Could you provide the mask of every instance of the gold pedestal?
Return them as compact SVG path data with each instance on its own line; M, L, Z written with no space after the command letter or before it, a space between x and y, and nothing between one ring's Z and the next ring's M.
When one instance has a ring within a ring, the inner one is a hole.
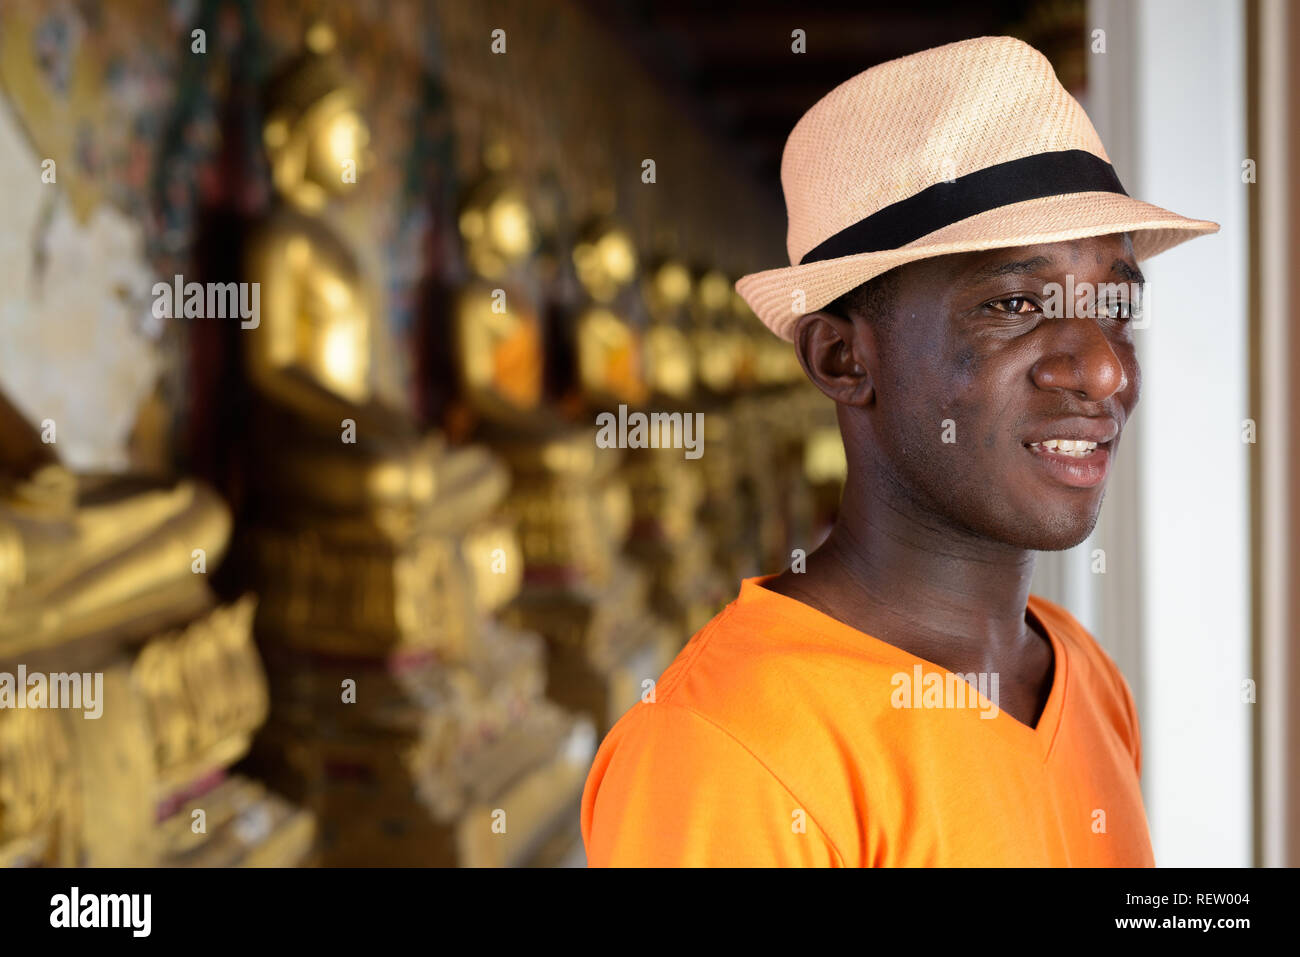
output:
M584 712L594 720L602 736L642 695L647 680L654 681L666 669L681 646L680 634L646 611L646 580L642 573L628 562L618 563L607 586L599 590L584 583L560 588L542 585L526 586L520 598L506 612L506 618L547 636L549 654L547 695L567 707Z
M304 862L316 824L310 815L253 781L228 772L247 752L252 734L266 716L265 679L251 639L254 602L248 598L227 606L211 606L192 621L139 642L129 627L112 634L93 634L25 657L21 662L29 671L102 675L102 705L97 719L80 710L0 710L0 864L58 866L292 866ZM0 661L0 671L14 673L20 660Z
M548 650L548 697L589 716L602 737L622 714L639 700L646 680L656 680L682 646L681 634L649 607L649 578L645 571L623 557L622 549L632 525L633 507L618 451L596 448L590 430L569 429L537 437L512 436L496 445L513 469L514 483L507 509L518 522L525 568L522 592L503 613L507 621L545 636Z
M700 629L735 595L731 581L717 569L712 544L701 519L707 488L704 459L686 459L681 449L666 448L630 450L622 471L631 493L634 514L626 552L648 576L650 603L680 637L679 646Z
M368 526L359 513L342 517L280 502L244 535L250 570L265 600L256 625L271 677L271 716L255 747L256 764L273 782L313 811L321 820L319 862L326 865L490 866L523 864L578 814L582 786L596 743L592 724L546 701L546 662L541 638L497 623L490 612L518 589L520 557L510 524L492 514L506 490L504 470L478 449L451 452L437 466L440 494L432 509L402 529L397 523ZM473 472L476 482L455 480Z

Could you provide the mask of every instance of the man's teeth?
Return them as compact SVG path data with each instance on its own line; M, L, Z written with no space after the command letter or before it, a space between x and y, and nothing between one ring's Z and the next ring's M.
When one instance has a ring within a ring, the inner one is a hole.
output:
M1050 439L1041 442L1031 443L1031 446L1077 457L1085 456L1098 447L1096 442L1084 440Z

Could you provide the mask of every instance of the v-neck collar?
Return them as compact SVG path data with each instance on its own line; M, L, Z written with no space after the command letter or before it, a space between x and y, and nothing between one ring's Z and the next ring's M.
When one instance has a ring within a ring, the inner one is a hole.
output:
M764 584L778 575L771 574L743 579L737 602L739 606L763 604L766 610L803 625L814 624L818 632L854 648L873 647L883 656L905 659L909 667L918 664L946 677L954 674L942 666L854 628L798 600L766 588ZM1048 638L1053 652L1053 676L1048 698L1035 726L1031 727L1010 715L1000 707L992 720L981 718L977 712L971 716L1012 739L1033 745L1045 763L1051 755L1063 713L1069 670L1069 660L1066 648L1037 596L1029 595L1027 608ZM982 704L993 704L974 688Z

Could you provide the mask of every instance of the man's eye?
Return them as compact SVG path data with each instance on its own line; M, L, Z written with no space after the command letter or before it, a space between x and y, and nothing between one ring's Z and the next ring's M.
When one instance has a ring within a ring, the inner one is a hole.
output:
M1029 313L1037 311L1037 305L1033 300L1026 297L1013 297L1005 299L992 301L988 305L999 311L1010 313Z
M1107 318L1118 320L1127 320L1132 318L1130 304L1127 300L1119 299L1099 303L1098 311Z

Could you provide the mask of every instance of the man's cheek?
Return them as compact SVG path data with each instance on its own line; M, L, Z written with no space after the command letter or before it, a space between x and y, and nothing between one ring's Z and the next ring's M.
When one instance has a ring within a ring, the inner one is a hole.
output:
M1126 413L1130 413L1137 404L1140 398L1142 379L1140 367L1134 358L1131 366L1127 370L1129 385L1127 393L1124 397Z
M973 389L965 390L949 389L937 405L936 419L944 443L961 447L963 451L991 447L990 441L994 437L982 427L979 404Z

